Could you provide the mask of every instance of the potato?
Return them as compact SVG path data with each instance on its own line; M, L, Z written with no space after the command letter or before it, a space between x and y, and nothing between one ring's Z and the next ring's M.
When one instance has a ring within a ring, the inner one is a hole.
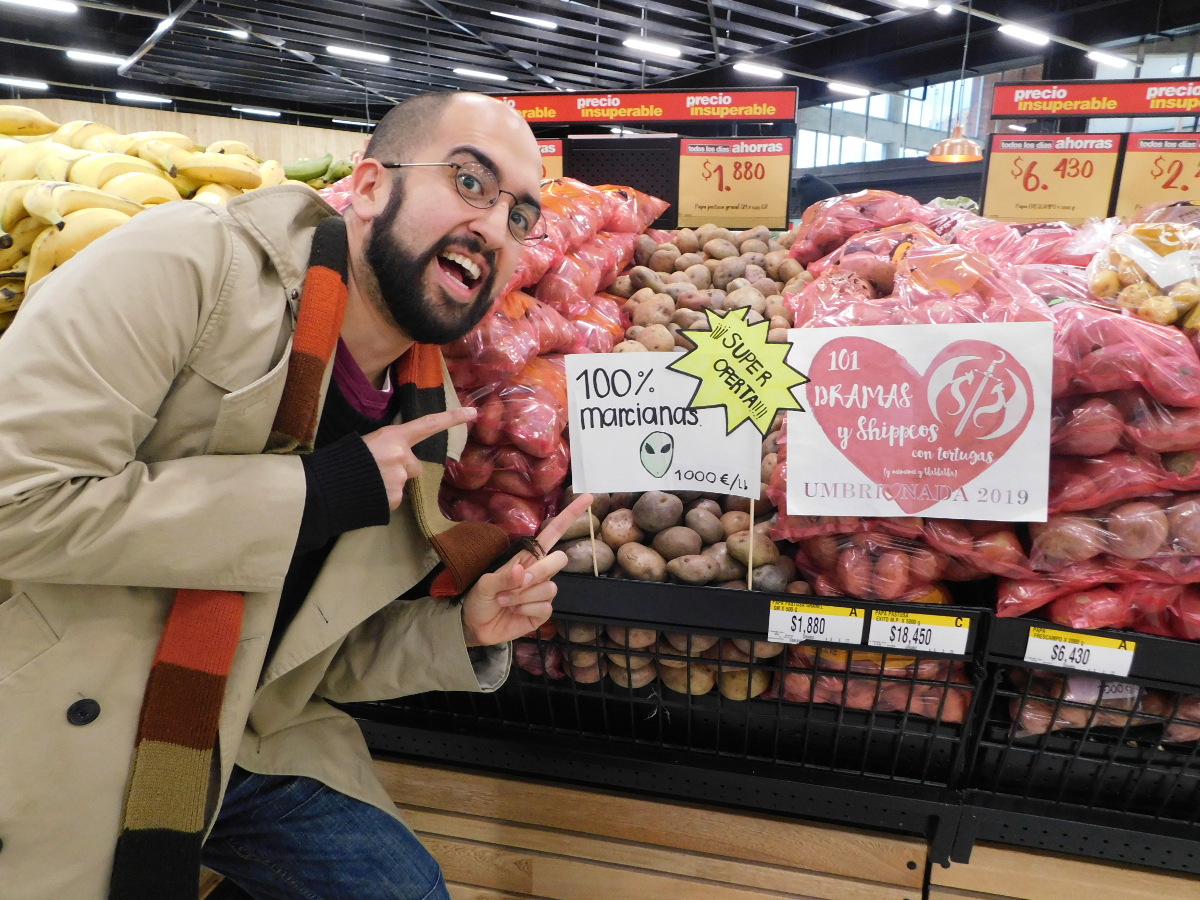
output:
M605 654L605 658L610 662L611 666L615 666L627 669L640 669L653 664L654 660L650 657L625 652L620 649L616 649Z
M660 656L655 660L660 672L663 667L674 668L685 668L688 664L686 659L667 658L670 656L677 656L682 654L682 652L664 639L659 641L654 648L655 652Z
M685 513L684 521L687 527L697 534L705 546L713 544L724 540L725 536L719 517L709 510L704 508L693 508Z
M702 263L691 265L683 272L698 290L705 290L712 286L712 272Z
M770 278L779 279L780 275L779 269L783 261L790 258L788 250L774 250L765 254L763 267Z
M589 510L595 515L599 524L612 508L611 503L611 495L606 493L598 492L592 494L592 502ZM563 505L567 507L579 494L571 490L567 490L564 495ZM599 525L597 524L597 531L599 531Z
M1165 542L1170 530L1167 514L1156 504L1143 501L1124 503L1110 512L1107 524L1109 534L1108 553L1127 559L1144 559L1156 554Z
M785 589L786 593L794 594L809 595L813 593L812 587L805 581L798 580L789 583Z
M685 294L696 292L693 284L687 277L685 273L677 272L672 277L678 279L665 285L664 293L672 299L675 303L676 308L678 308L678 299Z
M765 454L762 458L760 471L762 482L769 483L772 475L778 465L778 452L771 452Z
M633 507L634 520L640 528L649 533L657 533L680 523L683 516L683 503L680 498L672 494L660 491L649 491L642 494Z
M751 281L751 287L758 291L769 299L774 296L780 296L782 285L778 282L766 276Z
M726 539L733 534L748 530L751 526L752 522L748 513L740 510L725 512L721 517L721 523L725 531Z
M726 229L711 223L707 223L696 229L695 234L700 247L702 247L709 241L715 239L724 239L732 241L733 236L731 232Z
M680 294L676 299L676 305L677 309L681 308L696 311L712 308L712 298L710 292L703 290L692 290Z
M753 254L760 257L764 257L769 252L769 248L766 242L754 239L743 241L739 246L740 255L744 257L748 254Z
M689 512L696 509L705 509L714 514L718 519L723 511L720 506L719 502L711 497L703 497L692 502L688 503L686 508Z
M643 687L655 680L658 672L652 663L648 666L637 668L625 668L615 665L608 669L608 677L619 686L634 689Z
M790 249L800 233L798 228L786 232L774 238L784 249Z
M625 340L636 341L641 332L644 331L645 326L635 325L626 330Z
M669 574L677 580L686 584L697 585L707 584L714 580L719 569L719 563L711 557L698 553L678 556L668 561L667 566Z
M632 312L631 316L633 324L645 326L656 324L667 324L676 310L675 303L671 297L664 293L658 293L649 299L638 303Z
M777 279L787 282L804 274L808 274L804 269L803 265L797 260L790 257L779 264L777 272ZM812 280L811 274L807 280Z
M655 535L652 542L652 547L668 562L678 557L699 554L703 544L701 536L691 528L681 525L676 525L662 530Z
M664 632L663 636L673 651L679 654L690 656L698 656L719 642L718 636L686 633L668 633Z
M671 248L676 251L672 253L660 248L651 257L647 264L650 269L660 273L666 273L675 271L674 262L679 254L677 248Z
M722 310L725 308L726 292L722 289L713 288L708 291L712 309L717 310Z
M640 543L632 542L621 545L617 552L617 558L621 566L632 578L643 581L661 582L666 580L667 573L665 560L654 550Z
M574 646L571 646L564 649L564 654L572 666L585 667L594 665L600 660L600 653L598 649L593 649Z
M702 554L710 557L718 563L718 570L714 578L714 582L725 582L743 579L747 571L746 566L729 555L726 541L721 541L704 548Z
M734 590L744 591L748 589L748 585L746 581L742 579L737 579L728 581L715 583L715 586L727 589Z
M633 504L640 494L636 492L615 492L610 494L610 502L612 510L623 509L631 509Z
M780 593L784 592L794 573L788 573L780 563L786 557L782 557L774 563L754 567L751 577L747 577L748 584L752 584L755 590ZM756 537L755 555L758 551L758 542Z
M645 266L653 254L658 248L658 244L649 235L643 234L638 237L635 247L635 262L641 266Z
M654 293L661 292L662 286L661 274L648 267L640 265L630 270L628 277L635 293L643 288L651 288Z
M655 324L644 327L635 340L643 345L648 351L657 352L665 352L671 350L675 344L673 336L666 326L661 324Z
M770 251L788 250L789 248L781 243L776 237L772 237L767 243Z
M622 298L628 299L634 291L630 276L626 275L620 275L606 289L607 293Z
M767 670L756 668L742 669L725 669L719 676L719 690L722 696L729 700L742 701L754 698L765 692L771 683L771 673Z
M776 657L786 649L787 645L768 641L751 641L743 639L732 639L732 644L752 661L763 660Z
M670 289L671 285L687 284L687 289L693 289L694 287L684 272L676 271L667 275L664 285L668 290L665 292L671 293Z
M700 246L695 233L691 228L683 228L678 231L675 237L674 243L683 254L698 252Z
M797 294L803 291L807 285L813 280L811 275L807 272L802 272L801 274L794 277L786 282L781 292L785 296L789 294Z
M594 543L587 537L559 545L555 548L565 552L568 560L562 571L572 573L591 574L596 572L605 573L611 569L615 561L615 553L609 545L598 539ZM593 561L593 549L595 556Z
M753 557L751 557L751 532L747 530L730 535L726 542L729 554L734 558L745 564L755 568L777 562L780 558L780 552L774 541L760 534L755 534L753 540Z
M664 686L675 692L693 695L702 695L711 691L716 681L715 669L712 665L693 664L683 668L665 668L659 672L659 677Z
M751 287L751 284L749 280L743 277L739 277L731 280L725 285L726 294L731 294L743 288Z
M734 291L727 295L725 309L736 309L748 307L760 313L766 310L766 298L754 288L746 286Z
M742 276L748 283L752 284L757 281L766 278L766 273L762 266L744 256L742 258L746 263Z
M559 541L568 541L588 536L599 530L600 520L589 510L577 518L566 530Z
M740 257L734 256L720 259L713 271L712 283L714 287L724 290L730 282L742 276L745 270L745 263Z
M692 266L697 265L703 265L704 257L701 253L695 252L690 253L682 253L675 258L674 267L677 272L683 272Z
M738 256L738 248L731 242L724 239L714 239L706 243L703 247L703 251L707 257L714 259L722 260Z
M612 352L616 353L633 352L647 352L646 347L635 340L628 340L618 343L613 347Z
M766 226L760 225L743 231L736 235L735 241L740 247L747 241L758 241L764 243L770 239L770 230Z
M672 318L672 324L679 326L682 329L691 330L695 330L701 326L707 326L707 320L704 314L698 311L686 308L677 309L676 313Z
M768 315L769 327L772 329L781 329L786 330L791 327L791 322L783 316L774 316Z
M641 628L628 628L624 626L609 625L605 628L608 638L619 648L639 649L651 646L659 639L656 630Z
M568 667L568 673L572 679L582 684L593 684L599 682L607 671L607 661L601 657L595 664L588 666L576 666L572 665Z
M706 258L704 262L705 267L709 269L710 272L714 273L721 262L721 260Z
M596 640L601 635L601 626L590 623L576 622L563 623L559 622L557 626L558 633L570 643L589 643Z
M763 451L764 455L771 453L778 453L779 449L778 439L779 431L780 430L776 429L769 432L763 443Z
M627 543L639 542L644 538L644 533L636 524L632 510L628 508L619 508L614 510L606 516L601 525L601 536L603 541L614 550Z

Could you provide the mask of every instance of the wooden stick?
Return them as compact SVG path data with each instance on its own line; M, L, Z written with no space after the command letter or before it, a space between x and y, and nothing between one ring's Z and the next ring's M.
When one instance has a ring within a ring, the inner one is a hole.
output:
M747 580L748 589L753 590L753 567L754 557L753 553L754 547L755 527L755 499L750 497L750 514L751 524L749 540L749 548Z
M598 577L599 573L598 568L598 559L596 549L594 526L594 519L590 506L586 512L588 519L589 526L590 546L592 555L594 576Z

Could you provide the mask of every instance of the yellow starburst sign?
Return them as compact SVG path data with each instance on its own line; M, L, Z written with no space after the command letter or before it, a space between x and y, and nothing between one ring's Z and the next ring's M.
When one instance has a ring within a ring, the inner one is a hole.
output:
M667 367L700 381L689 405L694 408L725 407L728 434L748 420L764 437L778 410L803 410L791 391L810 379L787 364L786 357L791 344L767 342L769 322L750 324L747 320L749 308L739 308L722 315L706 309L710 330L686 330L682 333L696 346Z

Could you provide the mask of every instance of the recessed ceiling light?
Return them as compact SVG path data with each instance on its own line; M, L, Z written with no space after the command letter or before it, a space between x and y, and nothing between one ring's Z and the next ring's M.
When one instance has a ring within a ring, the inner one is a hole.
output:
M452 71L456 74L465 77L499 81L507 81L509 76L499 74L464 68L454 68Z
M1032 28L1013 23L1009 23L999 26L999 32L1016 39L1038 46L1046 46L1050 41L1050 35Z
M636 38L630 38L623 41L623 45L628 48L668 57L677 58L681 57L682 52L679 46Z
M339 119L335 118L330 120L335 124L339 124L362 127L374 127L375 123L364 120L359 120Z
M750 62L740 62L733 65L734 70L747 74L770 78L781 78L784 74L782 70Z
M871 93L870 89L855 84L833 81L828 82L828 88L833 91L863 97L869 96Z
M1182 62L1171 67L1169 71L1174 74L1182 74L1185 70L1185 66Z
M1027 132L1027 126L1016 124L1010 124L1006 126L1010 130L1017 132Z
M75 61L86 63L119 66L125 62L125 57L89 51L71 49L66 51L67 57Z
M1087 58L1102 64L1117 68L1125 68L1130 64L1127 59L1100 51L1096 50L1087 53Z
M555 22L549 20L501 12L493 10L489 12L494 16L517 21L537 27L549 30L556 30L558 26Z
M4 76L0 76L0 84L23 89L34 90L48 90L49 85L45 82L17 77Z
M124 91L118 91L114 93L118 99L131 102L146 103L158 103L163 104L172 102L171 98L166 96Z
M955 9L949 4L943 3L935 7L935 12L943 16L949 16Z
M385 54L362 50L355 48L332 45L328 45L325 50L331 55L344 58L383 64L390 62L390 57Z
M67 14L72 14L78 12L78 6L74 3L63 0L0 0L1 2L13 5L33 8L40 11Z
M221 29L221 32L236 39L243 40L248 39L250 35L247 31L240 29Z
M280 111L268 109L251 107L245 107L231 106L231 110L245 114L265 117L276 118L282 116Z

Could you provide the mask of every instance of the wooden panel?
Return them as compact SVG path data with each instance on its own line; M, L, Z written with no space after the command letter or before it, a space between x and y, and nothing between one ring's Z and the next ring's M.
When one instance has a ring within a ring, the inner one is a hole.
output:
M217 140L228 139L245 141L263 159L275 159L287 163L303 157L316 158L330 152L337 158L347 158L355 151L363 149L368 137L366 133L284 124L262 119L246 119L179 113L167 110L56 99L22 99L20 104L39 110L57 122L80 120L96 121L124 133L153 130L174 131L188 135L203 146Z
M600 865L567 857L527 852L491 845L425 835L422 840L440 863L448 881L479 885L504 891L523 893L550 900L597 900L597 885L603 885L603 896L615 898L653 898L657 900L816 900L801 894L758 891L702 880L668 876L624 867Z
M736 813L689 804L645 800L601 791L589 791L486 776L464 771L420 766L380 760L376 768L385 787L397 803L590 834L769 864L846 876L900 886L921 887L927 850L922 842L827 826L810 825L780 816Z
M531 895L499 891L481 887L448 882L447 887L451 900L530 900Z
M928 900L1022 900L1018 898L989 893L980 893L973 891L966 891L950 888L932 886L928 894Z
M448 814L402 806L405 821L426 841L436 837L500 845L520 850L574 857L587 860L783 893L798 893L823 900L916 900L919 890L837 877L794 869L748 863L728 857L689 853L632 843L591 837L575 832L528 827L469 816Z
M973 850L970 865L953 865L949 868L932 867L931 883L971 891L1008 895L1025 900L1060 900L1068 896L1085 896L1090 900L1200 900L1200 879L1141 868L1088 861L1077 858L978 843Z

